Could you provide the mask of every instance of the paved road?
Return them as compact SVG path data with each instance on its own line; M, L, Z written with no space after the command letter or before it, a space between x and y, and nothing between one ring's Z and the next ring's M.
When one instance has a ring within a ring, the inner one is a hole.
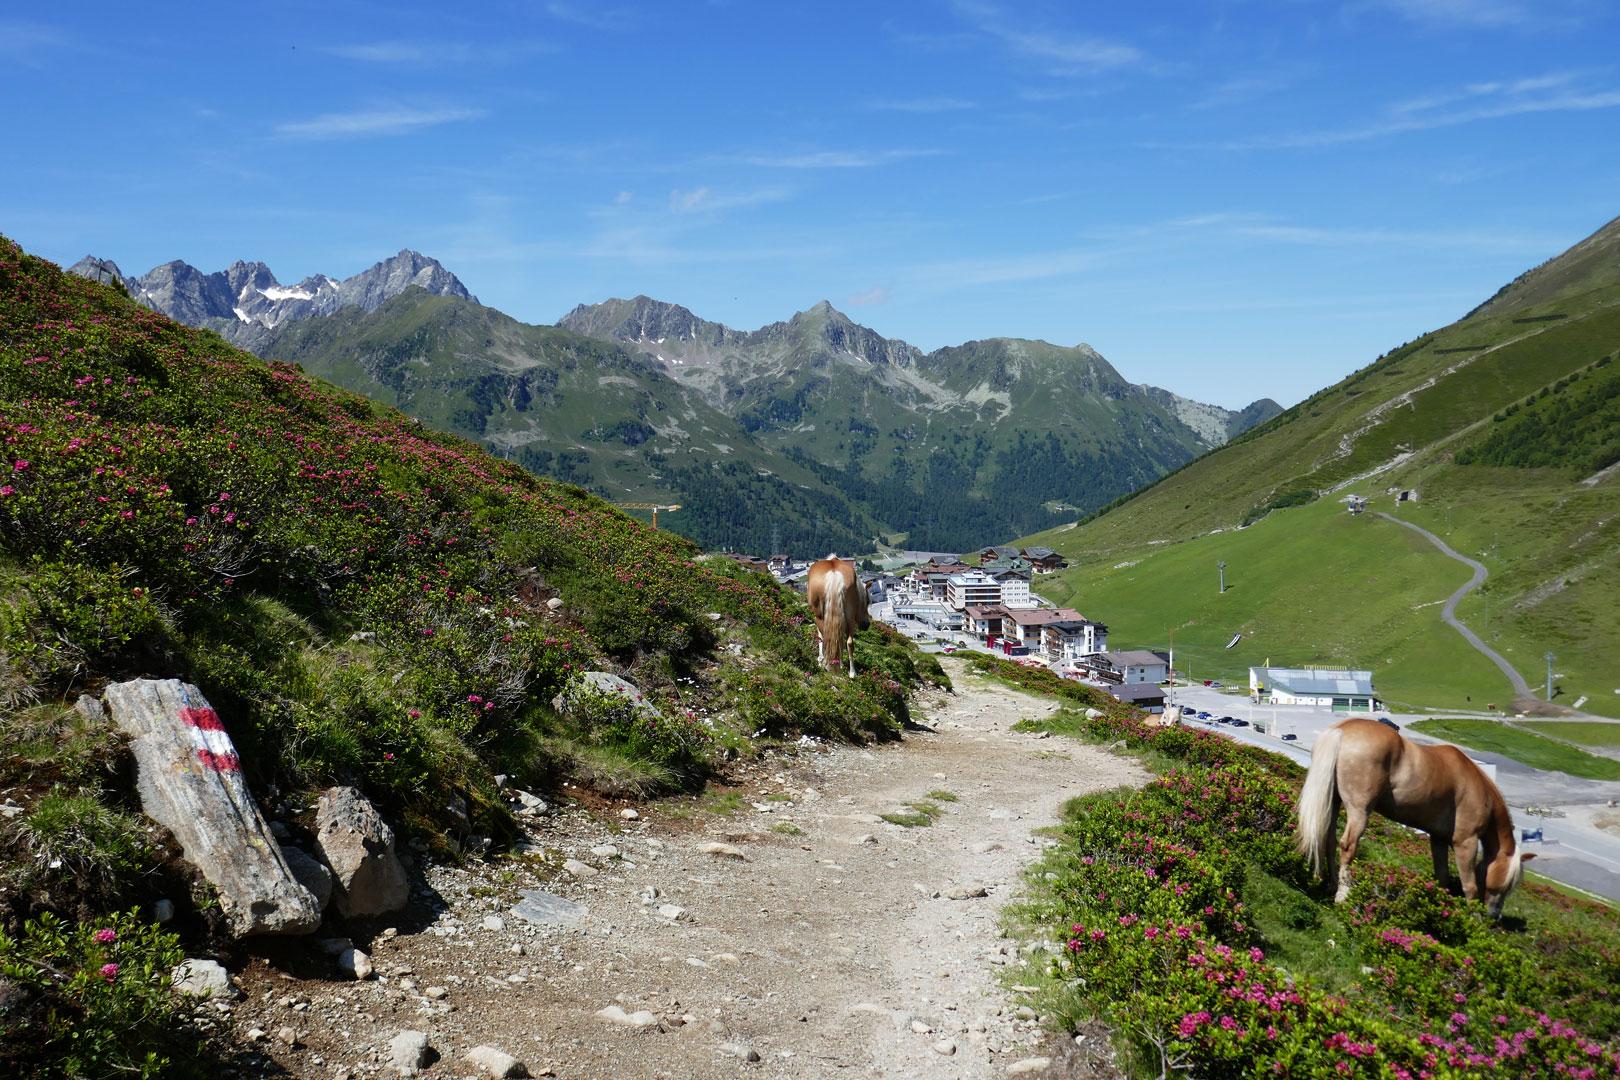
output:
M1478 635L1456 618L1455 611L1460 600L1486 580L1488 572L1484 565L1457 552L1435 534L1417 525L1383 512L1375 512L1376 516L1405 527L1425 537L1443 554L1472 568L1473 575L1470 581L1462 586L1449 597L1442 610L1441 619L1458 631L1474 648L1493 662L1510 681L1518 698L1533 698L1533 693L1524 677L1503 657L1480 639Z

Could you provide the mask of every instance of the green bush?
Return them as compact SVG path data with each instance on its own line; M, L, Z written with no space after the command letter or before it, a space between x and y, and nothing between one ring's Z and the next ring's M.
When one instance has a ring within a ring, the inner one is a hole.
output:
M183 1003L170 989L170 972L184 957L176 937L130 913L110 916L96 924L72 925L48 913L26 923L15 937L0 931L0 991L6 999L0 1030L0 1064L8 1076L94 1080L117 1077L217 1076L217 1069L204 1065L201 1038L187 1020Z
M728 676L728 699L743 726L754 733L775 737L805 734L822 738L845 739L859 742L897 737L909 716L905 691L900 683L878 672L859 673L854 680L834 671L811 674L778 662Z
M16 828L17 838L35 865L36 873L62 878L76 878L95 893L111 893L136 873L153 863L153 855L135 818L105 805L91 790L70 791L57 787L38 799Z
M672 716L643 707L622 695L597 691L581 680L567 687L567 716L579 733L576 737L588 744L613 750L634 761L644 761L670 774L683 786L689 786L707 775L714 740L708 727L688 713Z

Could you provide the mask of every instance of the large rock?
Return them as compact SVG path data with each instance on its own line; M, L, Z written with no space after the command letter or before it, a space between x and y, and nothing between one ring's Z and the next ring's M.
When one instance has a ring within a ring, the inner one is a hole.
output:
M317 859L300 848L283 844L282 854L294 876L315 897L318 907L324 911L334 891L334 880L332 872Z
M317 840L322 858L335 877L337 909L345 916L363 916L387 913L404 907L409 897L409 884L395 850L395 834L367 799L352 787L333 787L322 794L317 805Z
M313 931L322 919L317 899L297 880L247 788L236 751L217 714L196 687L176 680L134 680L109 686L103 700L115 726L128 736L137 768L137 784L143 812L173 832L186 857L215 889L230 932L237 937L259 934L298 934Z
M171 972L171 982L176 992L207 999L227 1000L237 998L238 992L227 970L216 961L209 959L186 959Z
M552 704L557 713L566 714L570 712L583 692L594 693L613 698L621 698L633 704L638 712L645 714L659 715L659 711L634 684L612 673L600 671L585 671L573 680L562 693L554 698Z

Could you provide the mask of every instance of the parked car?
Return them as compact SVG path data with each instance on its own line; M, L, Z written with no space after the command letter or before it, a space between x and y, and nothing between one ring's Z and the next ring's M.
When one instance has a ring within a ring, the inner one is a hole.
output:
M1235 718L1229 715L1225 716L1221 716L1219 722L1225 724L1229 724L1234 722Z
M1298 737L1296 733L1286 733L1280 736L1282 741L1296 741Z
M1249 721L1239 718L1232 718L1230 721L1231 725L1235 727L1249 727Z
M1210 713L1206 711L1200 711L1196 713L1197 719L1204 720L1210 720L1212 717Z
M947 654L954 654L957 650L957 646L951 643L947 643L942 647L941 651Z

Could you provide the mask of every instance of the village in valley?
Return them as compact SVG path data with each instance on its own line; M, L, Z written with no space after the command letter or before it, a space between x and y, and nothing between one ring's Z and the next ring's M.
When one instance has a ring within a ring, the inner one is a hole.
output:
M1201 721L1250 731L1290 743L1297 742L1302 718L1312 730L1348 713L1371 713L1382 709L1370 671L1317 667L1295 668L1266 666L1249 668L1246 717L1225 714L1243 700L1242 691L1208 679L1189 686L1174 666L1174 652L1145 643L1110 650L1108 624L1073 608L1055 605L1034 589L1037 578L1068 567L1062 555L1044 546L989 545L969 553L906 552L887 558L889 571L866 559L858 577L868 590L871 617L918 642L925 651L990 653L1096 687L1166 723ZM809 564L781 553L767 558L733 554L728 557L802 591Z

